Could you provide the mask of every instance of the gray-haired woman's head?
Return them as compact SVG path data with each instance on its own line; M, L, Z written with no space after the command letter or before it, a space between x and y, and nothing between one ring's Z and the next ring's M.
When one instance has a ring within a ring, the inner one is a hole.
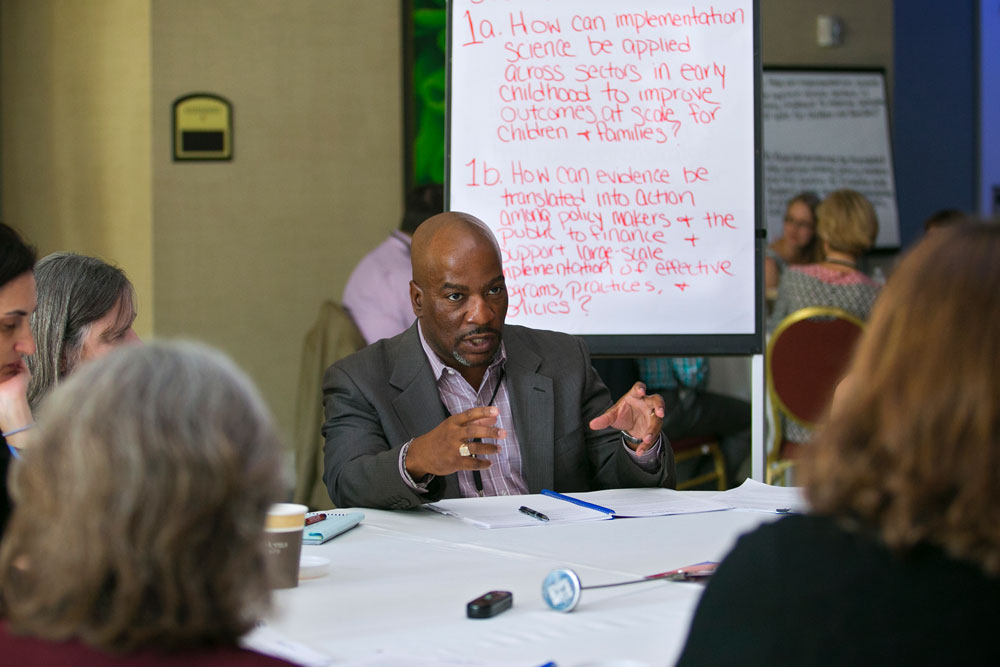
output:
M266 509L282 495L281 445L273 421L249 378L219 352L193 343L155 343L124 349L79 369L51 392L44 402L31 448L26 450L10 486L17 505L0 549L0 573L5 619L19 632L52 640L75 638L105 650L164 649L233 642L257 619L270 600L263 536Z
M54 253L43 258L35 266L37 307L31 322L37 351L28 361L32 376L28 392L29 403L35 408L47 392L82 361L100 357L118 345L139 341L131 326L136 314L134 289L122 270L97 258L70 253Z

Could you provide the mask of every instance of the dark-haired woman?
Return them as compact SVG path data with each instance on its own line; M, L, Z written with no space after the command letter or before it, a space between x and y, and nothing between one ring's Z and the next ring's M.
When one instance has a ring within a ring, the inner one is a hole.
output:
M816 233L817 224L816 209L820 202L818 196L811 192L804 192L795 196L788 201L783 222L783 235L768 246L765 259L765 287L768 293L772 295L776 293L784 269L789 265L810 264L822 260L822 248Z
M36 258L34 249L25 244L17 232L7 225L0 223L0 430L0 485L0 536L3 531L10 509L7 491L7 474L10 462L28 435L27 431L34 425L26 396L30 375L23 357L33 354L35 349L30 326L30 317L35 308L35 282L32 269Z

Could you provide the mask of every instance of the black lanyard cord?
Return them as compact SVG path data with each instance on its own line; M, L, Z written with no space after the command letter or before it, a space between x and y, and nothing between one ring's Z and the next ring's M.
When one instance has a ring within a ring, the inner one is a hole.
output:
M489 401L485 407L489 407L493 405L505 375L505 367L501 366L496 384ZM478 469L472 471L473 475L473 480L479 497L484 497L484 487L481 473ZM474 438L470 442L482 442L482 438ZM444 410L450 414L446 407Z

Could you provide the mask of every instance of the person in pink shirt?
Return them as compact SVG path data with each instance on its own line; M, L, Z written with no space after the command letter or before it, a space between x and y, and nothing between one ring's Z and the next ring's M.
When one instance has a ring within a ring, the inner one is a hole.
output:
M443 211L443 189L441 185L425 185L414 189L407 198L406 209L399 229L392 232L390 236L361 260L351 274L343 292L342 303L368 344L380 339L393 337L410 327L415 318L409 298L409 284L411 277L410 247L412 234L423 221Z

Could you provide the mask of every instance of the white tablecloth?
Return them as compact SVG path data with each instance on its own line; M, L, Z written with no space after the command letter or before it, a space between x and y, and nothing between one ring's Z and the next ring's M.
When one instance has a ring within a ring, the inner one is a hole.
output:
M284 636L331 657L336 662L362 659L379 653L440 661L465 659L473 663L536 666L553 660L559 667L612 664L672 665L681 649L702 588L699 584L659 582L584 592L577 610L566 614L547 609L540 595L542 578L554 568L573 568L585 586L626 580L723 557L739 535L776 516L772 514L732 511L648 518L487 530L424 510L390 512L366 509L363 524L323 545L303 547L303 554L323 556L332 562L327 576L301 582L299 588L277 592L269 625ZM513 608L492 619L472 620L465 617L465 603L493 589L513 592ZM517 499L530 507L532 495Z

